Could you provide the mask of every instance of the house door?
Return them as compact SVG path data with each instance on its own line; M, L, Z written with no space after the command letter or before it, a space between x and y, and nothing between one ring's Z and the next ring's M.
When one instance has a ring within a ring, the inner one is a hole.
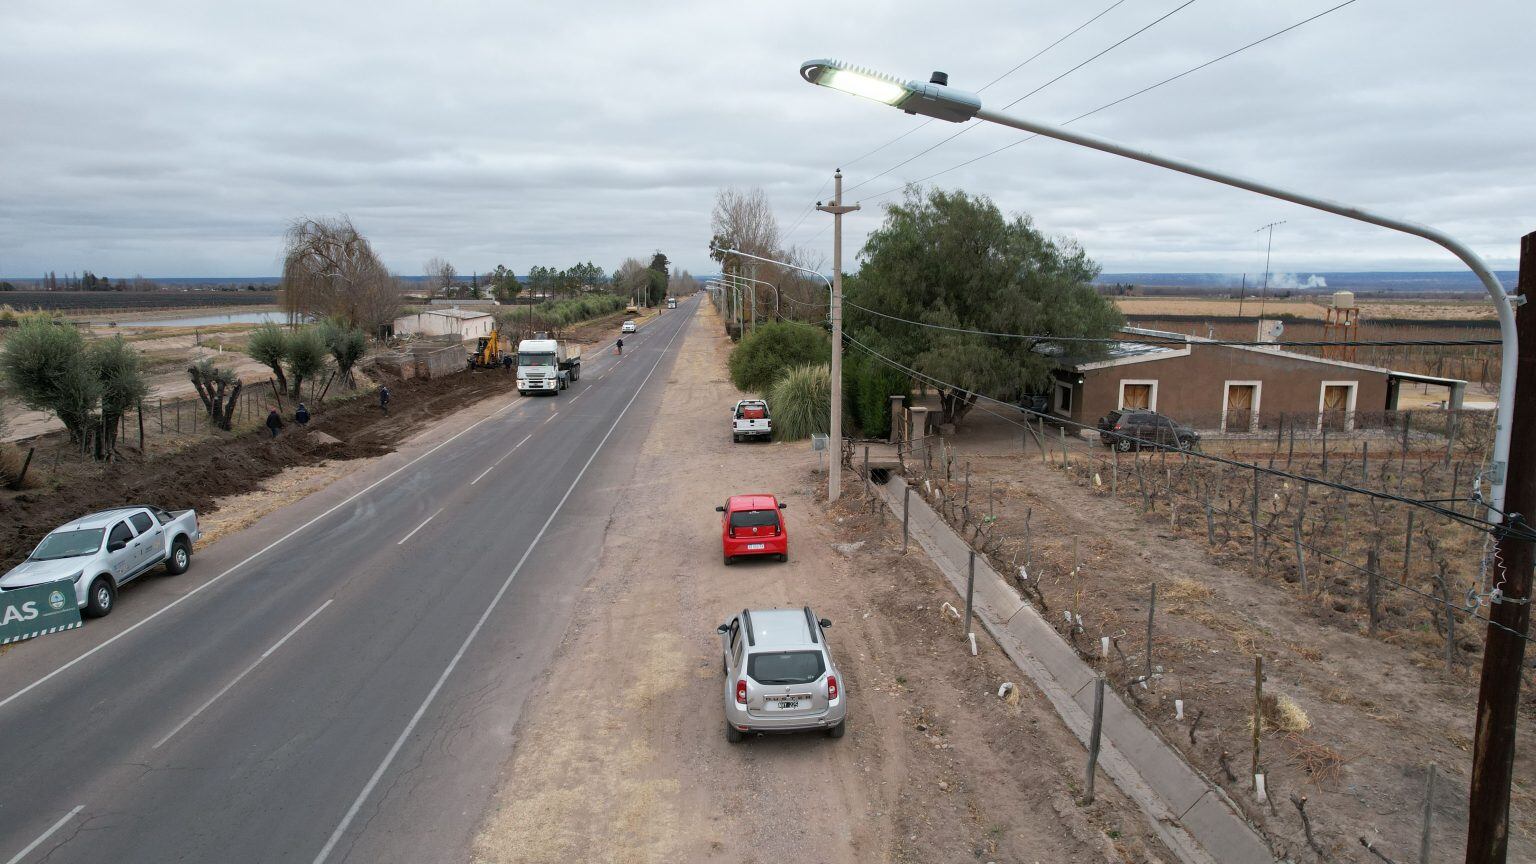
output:
M1123 409L1151 409L1152 384L1132 384L1128 383L1123 385Z
M1224 419L1224 428L1228 431L1241 431L1250 432L1254 430L1257 417L1255 409L1257 386L1252 384L1228 384L1226 396L1227 413Z
M1331 430L1347 430L1353 427L1352 406L1353 385L1345 384L1327 384L1323 386L1320 424Z

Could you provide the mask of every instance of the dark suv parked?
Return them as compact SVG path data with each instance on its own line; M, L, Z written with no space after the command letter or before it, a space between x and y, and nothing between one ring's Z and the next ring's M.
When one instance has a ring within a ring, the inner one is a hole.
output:
M1125 451L1146 447L1166 446L1181 449L1193 449L1198 447L1200 436L1194 429L1178 423L1167 416L1145 409L1118 409L1110 412L1098 421L1101 443Z

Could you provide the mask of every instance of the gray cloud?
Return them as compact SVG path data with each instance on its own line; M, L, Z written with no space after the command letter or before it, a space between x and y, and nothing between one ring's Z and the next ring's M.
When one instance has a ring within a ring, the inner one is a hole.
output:
M847 162L921 122L864 101L807 86L794 73L801 59L832 55L914 78L941 67L958 87L979 88L1103 7L1075 4L787 3L339 3L287 0L249 4L19 0L0 8L0 118L0 272L18 275L86 268L115 275L223 275L276 273L283 227L296 216L349 213L393 268L415 274L428 256L448 257L463 271L595 261L606 267L660 248L682 266L707 271L708 212L719 186L763 186L795 243L828 250L827 216L805 212L841 163L852 186L958 130L937 122L852 165ZM1334 15L1078 124L1088 131L1440 226L1464 238L1497 266L1512 267L1519 235L1534 228L1529 65L1522 62L1536 9L1516 0L1453 6L1425 0L1362 0ZM1030 213L1046 232L1075 235L1108 270L1258 270L1263 256L1252 229L1276 219L1275 271L1454 268L1457 263L1427 243L1053 142L1032 141L946 174L934 182L991 196L1005 210ZM1322 10L1332 3L1204 0L1013 108L1046 120L1063 121ZM984 94L989 106L1010 102L1178 4L1131 0ZM847 222L851 252L880 220L880 194L1019 139L1011 130L982 126L852 193L867 205Z

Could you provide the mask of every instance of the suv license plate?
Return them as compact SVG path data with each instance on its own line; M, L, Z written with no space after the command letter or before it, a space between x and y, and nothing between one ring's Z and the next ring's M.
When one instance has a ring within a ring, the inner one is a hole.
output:
M776 711L799 710L810 707L810 696L799 694L765 699L765 710Z
M750 551L761 550L765 549L765 543L749 543L746 548Z

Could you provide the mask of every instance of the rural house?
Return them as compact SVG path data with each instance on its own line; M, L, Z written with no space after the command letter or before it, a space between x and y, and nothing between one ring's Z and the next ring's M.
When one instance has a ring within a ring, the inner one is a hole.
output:
M1091 359L1059 357L1045 408L1053 415L1092 427L1100 417L1117 408L1147 408L1197 428L1240 434L1281 427L1348 430L1382 425L1396 408L1398 388L1403 380L1445 386L1450 393L1446 405L1459 410L1466 382L1407 373L1257 345L1223 345L1198 336L1136 328L1124 328L1130 339L1112 344L1107 356ZM1157 341L1134 342L1136 336Z
M489 335L494 326L494 317L485 311L453 308L431 310L398 318L392 323L395 335L444 336L455 336L461 341L468 341Z

